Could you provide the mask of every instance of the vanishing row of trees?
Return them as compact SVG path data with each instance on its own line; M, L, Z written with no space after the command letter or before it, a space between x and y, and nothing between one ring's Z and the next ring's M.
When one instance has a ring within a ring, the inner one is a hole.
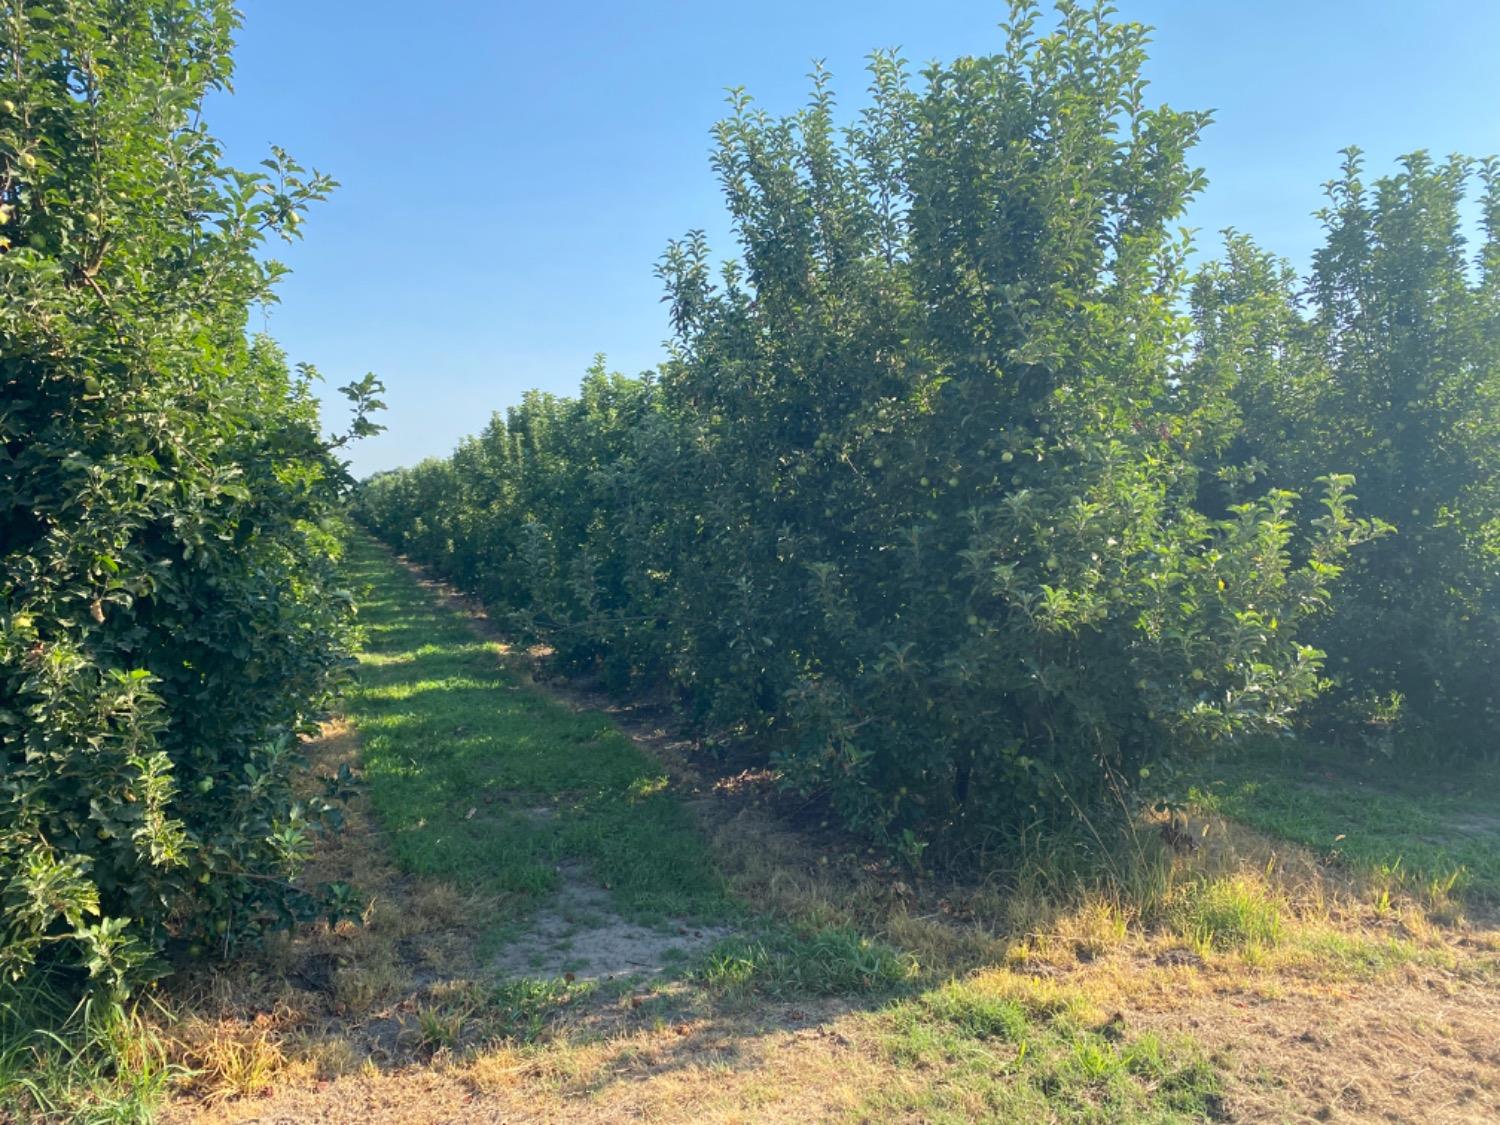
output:
M701 235L671 245L661 263L676 339L661 369L635 380L592 369L575 399L533 394L451 455L365 482L358 512L380 536L549 640L563 669L601 674L618 690L670 685L705 732L758 738L793 786L825 793L849 822L917 853L931 841L980 845L1026 810L1094 799L1184 747L1288 729L1308 713L1348 736L1400 731L1414 744L1483 746L1496 732L1500 603L1500 181L1495 164L1407 157L1399 173L1367 186L1355 152L1329 191L1325 242L1306 281L1240 234L1230 235L1225 258L1190 275L1179 219L1202 182L1187 157L1208 117L1146 103L1144 29L1065 2L1057 28L1041 33L1034 4L1017 3L1000 53L932 67L913 85L898 58L874 55L869 107L842 128L823 73L804 111L776 120L737 95L713 158L741 246L716 276ZM1460 216L1477 175L1484 241L1468 253Z
M661 263L676 337L666 364L636 380L593 369L575 400L534 394L450 457L368 481L357 504L371 528L552 642L560 666L627 690L672 689L707 735L755 738L794 786L824 793L849 823L918 855L930 843L977 846L1033 810L1094 801L1185 748L1316 721L1329 734L1480 753L1500 719L1500 173L1495 164L1415 157L1368 187L1354 153L1330 191L1326 243L1306 280L1238 234L1221 261L1190 274L1177 222L1201 182L1187 157L1207 118L1145 103L1143 30L1069 4L1046 35L1031 4L1017 5L1002 52L929 69L915 85L895 57L875 56L870 107L843 128L821 73L808 108L781 121L737 98L714 155L742 252L716 275L701 236L672 245ZM222 944L353 900L300 890L290 879L337 803L294 792L300 746L346 665L351 606L336 571L347 478L337 447L373 429L374 380L347 386L355 417L344 439L321 435L310 369L291 370L274 343L246 337L248 310L270 298L281 269L262 252L332 186L279 152L254 174L229 169L200 119L204 96L228 82L235 15L227 0L74 0L0 6L0 974L10 980L62 973L117 988L152 972L167 951ZM1479 246L1462 237L1477 197Z
M278 152L255 174L224 168L219 146L199 121L204 96L228 82L235 15L227 0L71 0L66 3L0 3L0 981L28 980L64 996L81 977L113 990L154 971L166 951L222 944L327 906L288 881L333 804L293 794L300 745L345 664L351 605L335 567L348 477L320 428L310 369L293 373L272 342L246 339L247 311L269 298L281 269L258 254L268 234L295 235L302 212L331 186ZM356 409L350 437L369 432L376 383L346 387Z

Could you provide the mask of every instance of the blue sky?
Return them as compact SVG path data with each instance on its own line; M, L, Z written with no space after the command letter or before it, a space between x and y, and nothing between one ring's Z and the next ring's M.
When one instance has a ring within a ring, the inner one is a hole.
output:
M804 102L811 60L826 59L843 106L852 113L863 102L863 59L873 47L898 47L914 65L997 48L1003 5L959 0L767 0L735 6L678 0L535 4L392 0L244 0L235 95L214 101L208 118L236 164L253 165L273 141L342 182L340 191L310 217L305 242L277 253L294 271L264 322L295 360L317 364L331 387L372 369L387 382L388 432L356 448L352 465L361 474L444 453L531 387L570 392L597 351L632 374L656 364L668 329L653 266L667 241L695 227L708 230L719 258L733 253L708 160L710 127L723 112L725 87L744 86L771 112L790 112ZM1216 119L1195 154L1211 182L1187 219L1210 252L1219 229L1233 224L1303 267L1319 235L1313 213L1347 143L1362 146L1375 173L1412 148L1480 155L1500 152L1500 1L1308 0L1117 0L1121 15L1156 27L1149 74L1154 99L1182 108L1212 108Z

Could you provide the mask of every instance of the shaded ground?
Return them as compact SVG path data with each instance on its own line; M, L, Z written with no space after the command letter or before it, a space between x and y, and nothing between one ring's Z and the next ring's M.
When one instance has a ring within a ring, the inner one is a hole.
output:
M1192 824L1199 846L1178 853L1149 825L1124 850L1120 869L1096 885L1057 887L1044 856L1002 885L945 886L904 875L873 857L833 850L761 800L771 778L697 775L658 714L601 716L584 694L549 700L457 609L369 544L356 561L372 585L364 682L348 706L359 735L335 728L316 750L323 771L358 753L371 787L347 834L327 843L314 875L355 881L375 894L365 925L314 929L200 985L178 1037L177 1058L200 1071L169 1108L165 1120L286 1122L1323 1121L1494 1122L1500 1113L1500 930L1448 893L1393 880L1320 846L1305 850L1208 815ZM1482 814L1460 826L1486 857L1500 849ZM1391 823L1380 845L1401 849L1411 817ZM1266 825L1296 813L1271 800L1259 809ZM1236 790L1251 811L1256 790Z
M1207 765L1197 795L1200 804L1263 830L1298 843L1393 886L1424 892L1434 885L1463 895L1472 903L1497 908L1500 902L1500 764L1435 763L1416 770L1410 764L1349 752L1324 751L1316 756L1270 745L1258 752L1241 754Z

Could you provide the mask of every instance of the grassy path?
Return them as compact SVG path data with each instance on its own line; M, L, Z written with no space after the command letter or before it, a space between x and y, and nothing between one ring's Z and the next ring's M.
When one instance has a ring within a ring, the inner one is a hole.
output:
M691 820L667 789L667 777L601 714L570 709L532 689L500 662L500 645L480 638L471 624L372 541L357 536L350 550L351 578L365 592L360 603L364 640L358 681L344 708L363 745L363 764L375 813L389 832L398 863L413 873L450 879L466 889L499 895L505 911L521 914L558 888L560 861L583 861L625 915L646 920L671 916L709 922L731 911L720 879Z
M644 921L736 919L745 931L671 973L615 1033L603 1055L658 1051L664 1034L674 1048L692 1046L679 1065L695 1076L714 1069L719 1053L681 1037L687 1027L712 1026L723 1045L742 1043L747 1065L724 1077L727 1100L705 1099L668 1118L694 1119L767 1097L756 1089L774 1067L753 1057L770 1044L787 1061L808 1056L781 1075L780 1110L747 1120L778 1120L783 1098L853 1120L924 1113L932 1119L966 1120L965 1101L985 1111L1073 1120L1199 1120L1215 1102L1219 1081L1201 1053L1174 1037L1118 1035L1112 1027L1096 1030L1084 999L1051 991L1038 995L1008 978L944 985L949 967L921 964L910 954L857 932L858 917L814 888L797 907L761 916L743 902L762 888L741 879L737 902L713 852L669 788L662 770L602 715L559 704L503 666L497 644L480 638L471 621L376 544L361 538L350 546L352 580L363 589L361 671L344 711L360 739L370 802L401 868L488 896L496 917L479 927L506 938L569 888L559 885L558 864L581 860L621 914ZM593 1067L601 1060L599 1033L555 1030L543 1036L549 1056L563 1069ZM841 1030L809 1053L800 1029L812 1008L835 1017ZM677 1084L643 1071L636 1094L647 1101L669 1097ZM609 1120L606 1104L630 1103L630 1086L613 1083L591 1112ZM908 1066L932 1073L916 1084L896 1079ZM517 988L501 983L489 994L514 1005ZM828 1067L862 1076L862 1087L847 1087ZM770 873L769 884L797 882L793 870ZM544 999L558 994L539 980L534 994ZM859 1044L853 1058L837 1044Z
M472 623L378 545L356 538L349 553L352 578L363 589L360 681L344 708L360 739L371 804L401 868L492 897L496 917L486 928L503 937L515 936L517 920L546 907L560 891L557 866L568 859L585 863L620 913L640 920L737 918L750 932L681 967L676 985L663 984L615 1047L655 1035L647 1027L689 1027L708 1019L727 1043L773 1043L792 1058L809 1005L840 1014L835 1042L859 1043L858 1056L844 1061L867 1085L853 1090L829 1075L827 1050L784 1075L785 1094L810 1106L833 1100L852 1119L923 1113L934 1119L967 1119L964 1102L996 1112L1072 1120L1176 1121L1202 1118L1217 1097L1214 1070L1192 1046L1152 1034L1128 1037L1092 1028L1083 999L1052 993L1036 997L1009 981L943 985L944 965L928 966L851 928L855 917L814 893L802 917L760 917L727 894L727 881L660 769L603 716L557 703L504 667L496 644L478 637ZM563 1067L579 1067L598 1053L598 1041L578 1034L548 1036L548 1051ZM742 1107L759 1080L752 1064L727 1084ZM915 1085L892 1079L912 1066L933 1074ZM713 1063L694 1050L682 1064L695 1074ZM707 1100L682 1116L716 1112ZM618 1102L626 1088L612 1085L606 1102Z

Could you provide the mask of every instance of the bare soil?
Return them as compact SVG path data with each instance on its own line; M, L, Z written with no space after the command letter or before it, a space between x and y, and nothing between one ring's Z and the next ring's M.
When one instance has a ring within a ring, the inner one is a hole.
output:
M727 927L646 926L628 921L614 910L608 891L590 879L586 868L579 863L559 866L561 885L554 898L531 918L524 933L513 940L487 967L500 977L566 978L572 981L610 982L620 978L657 976L732 933Z

